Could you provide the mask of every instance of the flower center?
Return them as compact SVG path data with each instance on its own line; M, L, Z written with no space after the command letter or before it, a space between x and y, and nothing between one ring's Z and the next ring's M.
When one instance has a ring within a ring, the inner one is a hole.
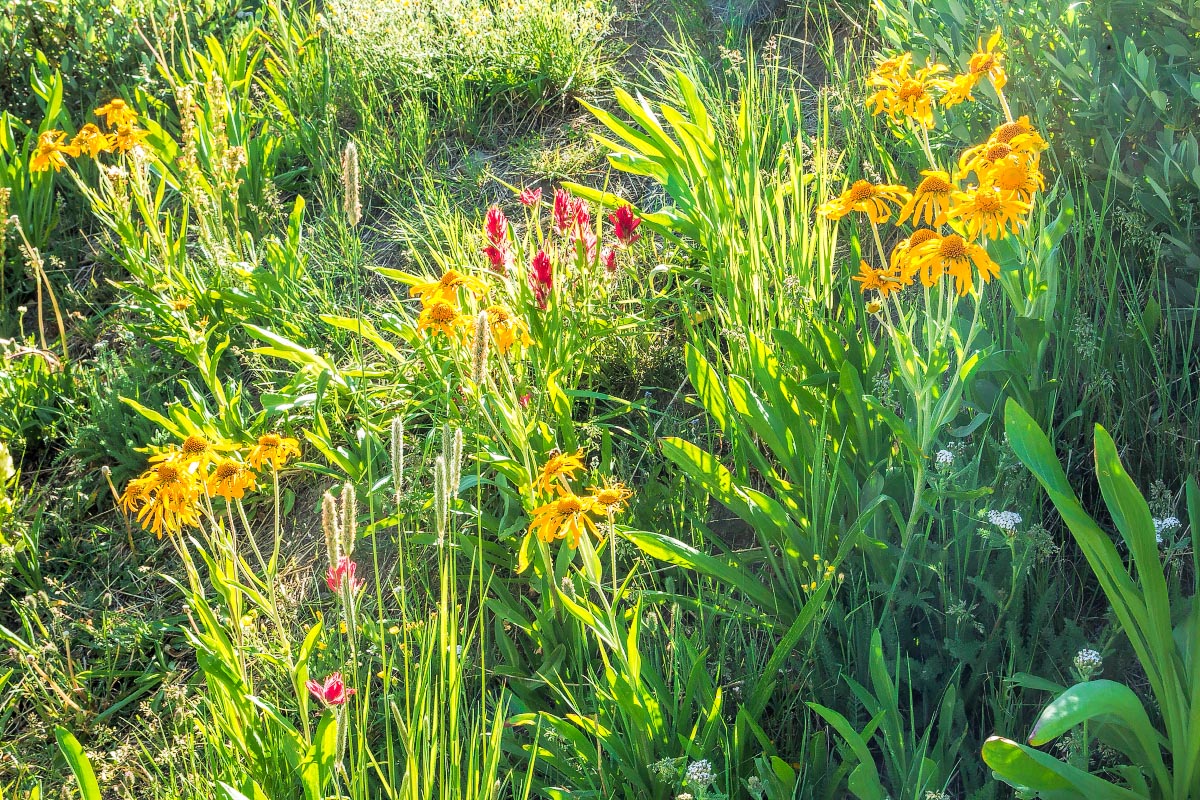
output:
M158 466L156 472L157 477L160 483L166 484L175 482L179 479L180 473L179 469L175 465L163 463Z
M932 229L922 228L913 232L909 239L909 246L914 248L924 243L939 237L938 233Z
M999 161L1012 154L1012 149L1009 145L999 142L988 147L985 152L985 157L987 161L994 162Z
M462 283L462 276L456 270L450 270L444 274L440 280L441 285L445 288L450 289L455 288Z
M920 81L911 79L904 82L899 92L899 96L901 100L910 100L923 98L927 93L924 84Z
M259 440L259 445L270 448L276 448L280 446L281 442L279 436L272 434L263 435Z
M951 192L954 187L949 182L938 176L927 176L921 183L918 188L918 194L945 194Z
M214 473L217 480L227 480L235 477L240 470L236 464L229 462L224 462L219 465Z
M876 192L875 187L869 182L865 180L859 180L852 185L849 194L849 200L853 203L857 203L872 197Z
M440 324L448 323L454 319L456 315L455 309L449 303L443 302L438 302L433 305L430 310L430 316L433 321Z
M975 203L977 210L982 213L988 214L992 214L1001 210L1002 204L997 196L991 192L981 192L976 194Z
M1014 137L1028 132L1026 126L1019 122L1012 122L1001 125L994 133L994 137L998 142L1008 144Z
M621 500L621 494L619 490L615 489L602 489L596 496L598 502L603 505L613 505Z
M966 248L964 240L959 235L949 235L942 239L939 249L939 254L943 257L949 259L963 259L966 255Z
M1027 178L1025 169L1019 165L1011 164L1002 167L993 174L993 179L999 188L1006 191L1013 191L1025 185Z
M198 455L207 452L209 448L208 442L200 436L190 435L183 444L182 450L185 455Z
M559 513L565 515L575 514L582 510L582 504L579 499L573 496L569 496L559 500Z
M990 71L996 66L997 60L995 54L977 54L970 59L969 66L971 72L975 74L982 74Z

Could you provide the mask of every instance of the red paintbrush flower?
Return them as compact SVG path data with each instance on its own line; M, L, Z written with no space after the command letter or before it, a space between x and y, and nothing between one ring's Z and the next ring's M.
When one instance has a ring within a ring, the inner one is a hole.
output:
M506 246L502 246L490 245L484 248L482 252L488 257L491 269L495 272L501 275L507 275L509 271L515 264L515 254Z
M339 706L345 704L352 695L356 693L355 689L346 687L340 672L334 672L329 675L323 683L311 679L306 682L306 686L314 698L329 706Z
M604 247L601 252L600 259L607 272L611 274L616 272L617 268L616 257L616 253L614 249L610 247Z
M497 206L491 206L486 213L485 222L485 233L489 242L495 246L501 246L507 240L508 221L503 211Z
M640 234L635 233L637 227L641 224L642 220L635 215L631 207L627 205L621 205L609 217L614 229L614 233L621 246L628 246L640 238Z
M543 250L539 250L531 262L531 270L528 276L529 284L535 295L539 308L545 310L548 297L553 287L552 265L549 257Z
M532 207L540 203L542 194L541 187L534 189L527 188L521 191L519 197L519 201L526 207Z

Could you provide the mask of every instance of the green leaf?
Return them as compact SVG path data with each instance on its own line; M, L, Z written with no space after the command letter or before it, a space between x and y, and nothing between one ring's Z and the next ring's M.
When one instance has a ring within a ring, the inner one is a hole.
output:
M103 800L93 768L82 747L72 733L62 726L55 726L55 736L60 750L66 759L79 784L79 790L82 800Z
M1060 761L1047 754L1004 738L993 736L986 741L982 750L983 760L1000 779L1019 789L1029 789L1049 800L1146 800L1137 794Z

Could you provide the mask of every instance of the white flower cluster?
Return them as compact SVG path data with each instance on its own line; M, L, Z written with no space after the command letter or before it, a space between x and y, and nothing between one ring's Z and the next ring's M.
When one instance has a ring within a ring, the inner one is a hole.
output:
M945 449L940 449L935 455L935 465L938 470L946 470L953 466L954 454L951 450Z
M1180 527L1182 522L1175 516L1169 516L1164 518L1154 518L1153 521L1155 529L1157 544L1164 544L1164 535Z
M1099 672L1102 668L1103 664L1101 654L1094 649L1084 648L1077 653L1074 659L1074 666L1084 680L1088 680L1093 675Z
M1002 511L990 510L987 515L988 521L1001 530L1008 533L1014 533L1017 527L1022 521L1021 515L1015 512L1009 511Z
M716 780L716 775L710 760L704 759L693 762L687 767L685 774L685 781L688 787L693 788L705 788Z

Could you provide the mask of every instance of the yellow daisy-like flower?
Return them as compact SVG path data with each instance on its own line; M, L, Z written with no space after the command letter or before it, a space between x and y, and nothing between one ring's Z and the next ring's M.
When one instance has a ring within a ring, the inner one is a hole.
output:
M98 108L93 112L95 116L102 118L109 127L114 129L124 126L129 126L136 122L138 115L123 99L117 98Z
M218 496L223 498L227 501L243 498L246 491L256 489L256 474L234 459L221 459L216 465L206 482L207 490L211 496Z
M837 220L854 211L865 213L875 223L887 222L893 210L893 206L900 207L906 204L911 197L906 186L899 185L877 185L865 180L858 180L845 192L839 197L820 206L816 213L830 219Z
M893 120L901 116L907 116L926 128L932 128L934 124L933 110L935 105L934 90L944 88L945 81L936 77L947 70L943 65L931 64L918 70L914 75L898 72L887 78L876 75L872 77L871 83L877 90L867 98L867 102L875 115L885 113Z
M464 315L460 314L453 302L438 299L431 302L423 309L417 320L417 326L418 330L438 332L452 338L457 338L461 331L471 321Z
M982 182L986 179L989 170L995 166L1008 160L1018 161L1023 158L1008 144L1001 142L989 140L989 141L968 149L960 156L958 173L956 177L960 180L973 171L977 174Z
M296 439L270 433L259 437L257 443L247 456L247 462L252 469L262 471L264 463L268 463L272 470L278 471L285 466L290 458L299 456L301 452Z
M488 320L488 326L497 350L502 355L506 355L511 347L516 343L526 347L532 343L525 323L502 306L495 305L486 309Z
M440 301L453 304L457 302L457 292L458 288L465 288L477 297L487 293L487 285L480 279L466 275L454 269L448 269L439 280L417 285L410 289L410 296L420 298L426 307Z
M628 499L632 497L633 492L620 482L612 481L606 477L602 486L589 487L589 492L596 508L606 514L618 512L626 507Z
M974 98L972 94L973 90L978 83L980 78L970 73L957 75L947 81L943 82L942 87L944 91L940 101L941 105L945 108L950 108L965 102L973 102Z
M85 154L94 159L102 152L111 152L114 147L113 138L108 134L103 133L94 123L86 123L72 139L71 146L79 154Z
M584 468L582 460L582 449L571 454L554 451L551 456L541 469L533 485L538 492L551 492L555 484L555 481L559 481L561 485L565 485L565 481Z
M145 130L137 128L131 125L121 125L117 130L113 137L113 142L115 150L120 153L124 153L128 152L141 144L150 133Z
M993 166L988 172L988 183L997 189L1005 197L1010 197L1030 204L1035 193L1045 189L1045 180L1043 175L1034 163L1015 160L1009 160Z
M196 503L199 497L199 483L195 475L183 464L173 461L164 461L131 482L121 500L122 507L129 511L137 509L137 519L144 529L151 531L161 538L164 532L172 534L179 533L183 526L199 527L199 514Z
M940 238L940 234L935 230L928 228L921 228L916 230L908 237L900 242L893 250L889 259L889 274L901 287L910 285L918 273L918 269L913 260L913 254L919 246L929 241ZM923 281L924 285L931 286L936 282L936 278L927 282Z
M990 138L990 142L997 142L1009 145L1016 152L1039 152L1047 148L1047 143L1033 127L1027 115L1023 115L1014 121L1002 124L995 130Z
M861 291L864 295L869 291L876 291L883 297L887 296L892 290L898 288L898 282L893 280L889 270L873 268L866 260L861 260L858 274L852 277L854 281L859 282Z
M951 201L951 195L956 187L949 174L940 170L925 170L920 173L925 176L909 200L900 211L897 223L902 223L911 216L914 225L923 220L924 224L932 226L944 224Z
M914 264L925 274L936 276L934 280L947 273L955 279L958 295L966 295L974 286L973 264L984 284L999 275L999 268L983 247L955 233L921 244L914 252Z
M37 145L31 155L29 166L30 172L42 172L52 168L57 172L67 165L65 154L74 157L78 155L78 150L74 147L65 143L66 134L61 131L52 129L42 132L39 136Z
M557 539L567 539L569 546L573 549L577 548L583 535L589 531L599 539L599 532L591 515L595 508L595 500L591 497L581 497L559 486L559 497L533 510L529 530L543 542L550 543Z
M910 74L913 56L911 52L905 52L884 60L874 69L868 79L868 85L876 86L906 77Z
M997 91L1002 90L1007 83L1007 76L1003 66L1003 54L996 49L1001 43L1001 31L997 30L989 39L985 46L981 37L978 41L977 50L969 59L968 68L970 74L979 78L988 77Z
M1016 233L1024 222L1023 217L1030 209L1029 204L1011 197L1004 197L996 188L984 186L967 191L957 191L953 193L954 204L948 213L947 218L961 220L971 238L975 238L982 234L990 239L1001 239L1010 232Z
M194 465L203 472L207 470L208 466L216 456L217 447L202 436L193 434L187 437L180 448L179 457L182 462L188 465Z

